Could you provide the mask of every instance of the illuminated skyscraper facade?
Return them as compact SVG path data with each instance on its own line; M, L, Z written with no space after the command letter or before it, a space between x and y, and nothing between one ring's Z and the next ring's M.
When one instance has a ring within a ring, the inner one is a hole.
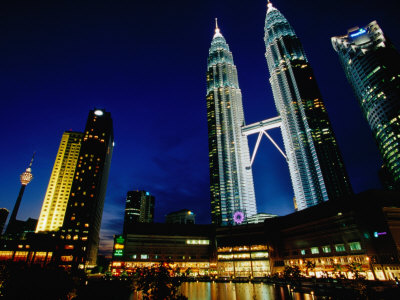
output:
M154 219L154 213L155 197L146 191L142 190L143 191L130 191L127 193L125 211L123 232L124 234L129 233L130 229L137 223L152 223Z
M110 112L103 110L97 109L90 111L86 125L71 190L63 225L61 229L60 237L64 241L60 256L61 262L71 265L75 267L83 264L92 265L96 263L99 241L100 230L107 184L113 149L113 126Z
M245 123L243 111L241 91L238 82L237 70L227 43L217 25L209 51L207 74L207 111L210 173L211 207L212 223L220 225L233 225L235 213L246 218L257 213L252 172L249 151L246 137L241 134L241 128Z
M369 124L380 151L386 168L397 188L400 188L400 56L398 52L391 43L384 35L376 20L364 27L360 28L351 28L346 35L342 36L332 37L331 41L334 49L338 53L341 64L345 72L346 76L354 91L365 117Z
M45 196L43 203L36 230L36 232L43 231L54 231L59 229L63 224L65 214L76 167L79 155L83 133L68 131L63 133L53 168Z
M281 129L297 206L301 210L328 200L351 194L351 188L336 140L319 90L311 67L307 59L301 44L292 27L284 16L269 1L265 24L265 34L264 38L266 49L266 58L270 75L270 81L277 110L282 120Z

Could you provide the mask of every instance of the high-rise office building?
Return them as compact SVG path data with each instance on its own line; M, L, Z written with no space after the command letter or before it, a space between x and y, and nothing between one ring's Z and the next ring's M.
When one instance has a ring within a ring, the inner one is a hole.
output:
M154 220L154 215L155 197L146 191L142 190L143 191L130 191L127 193L125 211L123 232L124 234L128 233L135 223L152 223Z
M68 131L63 133L49 182L43 203L36 230L36 232L43 231L54 231L59 229L63 224L66 209L74 176L82 140L83 133Z
M64 241L61 251L60 256L61 261L65 264L74 266L85 265L93 265L96 263L99 241L99 236L102 216L113 147L113 127L111 115L110 113L100 109L90 110L82 141L77 164L71 189L70 196L60 236Z
M346 170L319 90L312 70L301 44L292 27L284 16L269 1L265 23L265 34L266 58L270 75L270 81L277 110L282 120L281 129L297 206L301 210L330 199L335 199L352 193Z
M393 178L388 182L394 182L398 189L400 186L400 55L389 40L385 36L375 20L366 26L361 28L356 27L349 30L347 34L343 36L332 37L331 39L334 50L338 53L341 64L345 72L346 76L354 91L364 115L368 122L380 151L384 162L384 167Z
M5 224L9 213L9 212L10 211L5 208L0 208L0 235L2 234L4 227Z
M241 134L241 128L245 123L242 102L242 97L238 82L237 70L228 46L217 25L214 34L209 51L207 74L207 110L210 172L211 207L212 223L220 225L233 225L235 212L245 218L257 213L252 172L247 138Z

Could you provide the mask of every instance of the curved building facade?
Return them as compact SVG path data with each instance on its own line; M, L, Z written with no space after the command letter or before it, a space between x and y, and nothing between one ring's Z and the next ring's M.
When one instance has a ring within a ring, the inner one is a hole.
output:
M389 172L395 184L399 187L400 183L400 56L397 50L393 46L385 37L377 22L373 21L366 26L361 28L351 28L346 35L333 37L331 39L334 50L338 53L341 64L345 72L346 76L354 91L358 100L364 115L369 124L383 159L385 166Z

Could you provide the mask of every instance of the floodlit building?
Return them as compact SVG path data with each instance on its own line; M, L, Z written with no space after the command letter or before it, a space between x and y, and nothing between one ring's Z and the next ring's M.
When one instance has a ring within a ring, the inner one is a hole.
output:
M74 267L81 267L95 265L98 251L100 229L102 217L107 184L113 149L113 125L111 115L112 114L101 109L90 110L82 141L67 208L63 225L60 231L60 236L63 241L59 259L66 265L70 265Z
M124 234L129 232L132 227L138 222L145 223L152 223L154 220L154 215L155 197L148 192L143 190L141 191L130 191L127 193L125 210L124 221Z
M73 181L80 150L83 133L68 131L63 133L49 182L43 203L36 230L36 232L43 231L56 231L63 225L64 217Z
M393 45L385 36L378 23L374 21L363 27L350 28L346 35L333 37L331 39L334 50L336 51L347 78L353 89L363 113L370 126L384 162L384 166L391 178L387 185L395 184L399 189L400 183L400 55ZM381 170L384 175L386 170Z
M234 219L235 212L243 216L242 223L247 218L257 213L252 172L247 138L241 132L241 126L245 125L241 91L239 87L237 71L232 54L217 24L209 52L207 71L207 109L209 152L211 208L212 223L220 225L232 225L236 223Z
M172 212L166 215L166 220L165 218L166 223L185 224L195 224L195 215L192 211L185 209L180 210L175 212Z
M275 104L282 121L281 129L297 206L301 210L325 201L347 195L352 193L350 184L338 146L319 90L311 67L300 42L292 27L284 16L269 1L265 24L265 36L266 56Z

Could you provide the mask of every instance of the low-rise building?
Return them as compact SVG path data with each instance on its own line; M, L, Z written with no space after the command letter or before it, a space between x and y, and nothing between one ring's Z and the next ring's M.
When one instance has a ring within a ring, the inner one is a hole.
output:
M286 216L266 220L265 225L266 240L270 246L272 263L271 272L276 273L284 272L284 267L298 265L305 275L326 276L344 276L350 278L354 275L354 268L369 279L388 280L400 276L400 263L399 259L400 241L400 197L398 193L381 191L368 191L349 198L336 201L330 201Z
M116 275L124 271L129 273L140 267L148 267L161 262L169 261L183 273L202 276L210 274L215 266L215 259L213 259L214 240L214 232L213 225L201 225L187 224L137 223L130 233L125 235L115 236L114 242L113 261L111 265L112 273Z

